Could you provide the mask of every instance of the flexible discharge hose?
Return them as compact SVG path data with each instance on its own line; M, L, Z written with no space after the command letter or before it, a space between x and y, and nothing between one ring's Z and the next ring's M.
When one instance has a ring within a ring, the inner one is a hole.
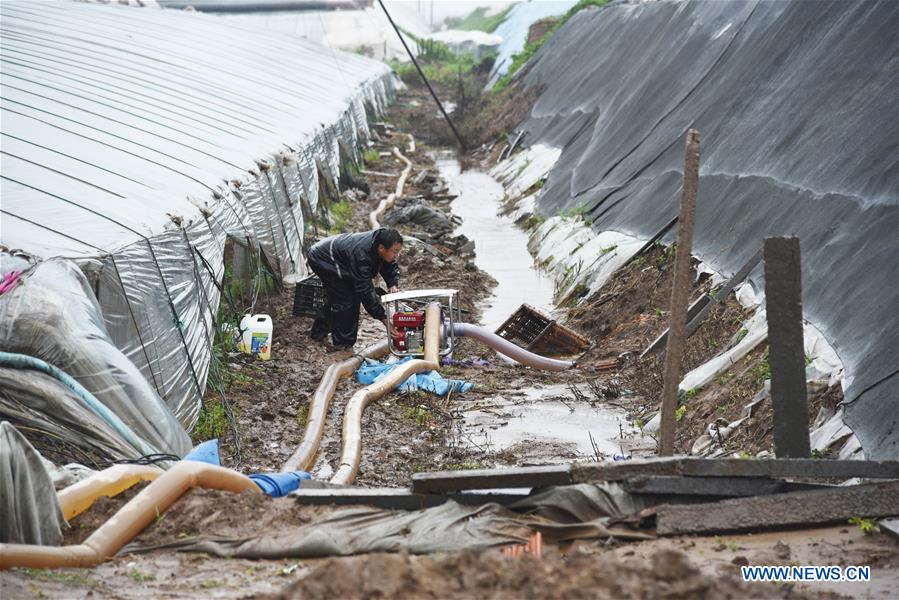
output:
M510 358L526 366L542 370L555 371L563 371L576 367L576 361L560 360L545 357L531 352L520 347L492 332L482 327L466 323L454 323L453 330L455 336L472 338Z
M440 322L440 305L434 301L426 306L424 335L425 347L424 359L412 360L402 364L377 381L355 393L348 402L343 421L343 435L341 455L339 466L330 483L348 485L356 478L361 460L361 448L362 444L361 427L362 415L368 404L382 397L397 387L411 375L439 368Z
M307 471L313 466L323 433L329 405L335 391L340 378L352 375L360 366L364 358L382 359L389 352L388 341L384 340L366 348L358 355L338 363L333 363L328 367L319 384L308 406L305 428L303 438L298 448L282 467L281 472Z
M80 545L57 547L21 544L0 544L0 569L15 567L41 568L92 567L113 556L193 486L239 493L246 491L261 493L259 488L250 478L231 470L201 462L185 461L178 463L147 486Z

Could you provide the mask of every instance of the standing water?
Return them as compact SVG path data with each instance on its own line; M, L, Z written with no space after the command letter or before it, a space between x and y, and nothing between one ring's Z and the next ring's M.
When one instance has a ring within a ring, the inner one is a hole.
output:
M462 218L463 223L456 233L463 233L475 243L476 265L494 277L498 282L489 306L483 310L482 323L489 330L495 330L524 302L550 313L553 308L554 285L552 280L539 272L527 248L527 236L510 218L498 215L504 194L502 186L486 173L476 170L461 171L459 162L448 153L436 156L436 164L451 192L458 196L451 204L453 213Z
M634 448L634 428L629 425L624 411L604 404L580 403L569 396L570 390L565 384L543 387L518 389L493 397L471 401L464 399L457 400L458 409L464 414L463 439L474 446L496 450L514 449L526 451L526 459L541 463L569 461L574 458L612 454ZM553 314L554 282L539 272L527 248L527 236L510 218L498 215L504 194L502 186L486 173L476 170L461 171L459 162L449 153L435 156L435 162L451 193L458 195L451 205L453 213L462 218L462 224L455 233L462 233L475 242L475 265L498 280L490 306L483 309L482 325L494 331L524 302Z

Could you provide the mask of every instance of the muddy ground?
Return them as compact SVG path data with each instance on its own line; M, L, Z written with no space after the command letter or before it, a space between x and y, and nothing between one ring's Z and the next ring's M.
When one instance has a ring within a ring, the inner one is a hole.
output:
M494 551L417 556L377 554L344 558L269 561L214 558L204 554L163 551L117 557L92 570L16 570L0 574L0 597L280 597L291 598L478 597L501 598L540 597L714 598L854 596L878 598L899 597L899 549L885 534L864 535L857 527L839 526L821 529L738 536L682 538L636 542L582 542L547 549L544 558L509 559ZM639 423L656 410L661 354L642 360L633 358L666 326L670 266L663 248L654 248L640 260L631 262L596 296L569 311L569 323L595 343L577 371L555 374L507 365L481 346L463 340L454 358L463 363L445 367L443 375L476 383L472 391L448 398L396 392L369 407L363 421L363 456L357 486L406 486L413 472L607 458L615 449L636 454L653 452L654 439L623 420L611 445L588 450L571 440L554 443L525 436L512 445L499 442L503 430L514 428L522 412L537 403L579 417L577 410L620 411ZM284 289L256 306L274 317L273 360L264 363L233 353L224 367L226 396L234 411L240 448L238 453L230 430L222 431L224 462L244 472L277 471L301 441L308 402L324 370L338 355L306 336L312 319L292 316L293 289ZM421 89L403 91L376 131L377 160L370 158L357 178L369 191L344 191L339 198L348 202L353 214L340 227L348 231L367 230L367 212L391 190L403 165L387 153L397 146L415 163L401 207L420 201L450 217L451 199L434 170L425 140L442 141L434 109ZM328 515L333 508L300 506L292 499L196 490L188 493L135 540L138 544L161 544L199 535L254 536L316 521ZM474 266L471 246L444 226L401 223L396 227L428 244L407 243L400 257L403 288L459 287L470 319L477 320L480 303L489 296L492 280ZM713 418L732 420L759 389L763 351L761 347L714 385L690 400L679 426L678 448L685 452ZM875 580L870 584L749 585L738 581L740 564L815 564L872 565ZM683 366L690 369L717 353L737 332L747 315L732 299L721 304L691 341ZM325 479L338 461L340 416L348 398L360 385L344 379L332 403L314 475ZM68 544L82 541L135 491L104 501L74 520L66 534ZM770 408L763 408L728 451L770 449ZM384 337L383 326L364 315L357 350ZM617 370L596 370L596 362L611 357L620 358ZM832 405L840 400L833 390L824 390L817 404ZM495 155L501 140L477 153L479 157ZM416 134L416 151L409 151L406 130ZM221 399L210 390L206 406L213 408ZM708 288L708 281L698 280L693 297Z
M899 591L899 548L894 540L881 533L865 535L857 526L835 527L729 536L688 537L628 542L583 540L557 547L545 546L541 560L526 555L517 559L503 556L499 550L423 555L383 554L321 559L252 560L215 558L205 554L161 551L121 555L93 569L18 569L0 574L0 598L156 598L160 597L263 598L435 598L458 597L497 598L801 598L834 597L895 598ZM328 507L298 506L292 498L273 499L262 495L193 490L136 538L135 544L150 545L177 542L197 535L241 538L273 533L322 519L334 510ZM740 581L740 565L870 565L874 576L871 583L748 584ZM73 520L66 541L76 542L98 524L109 518L129 497L129 493L99 503Z

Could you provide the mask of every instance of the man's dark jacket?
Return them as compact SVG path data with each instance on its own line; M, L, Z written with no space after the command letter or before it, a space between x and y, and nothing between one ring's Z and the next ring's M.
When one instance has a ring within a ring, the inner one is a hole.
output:
M376 237L380 229L369 232L339 235L323 239L312 246L308 254L308 259L315 271L321 274L339 279L342 283L350 285L367 311L373 318L381 320L386 318L386 313L374 288L373 278L380 273L389 287L397 286L399 282L399 269L396 261L388 263L378 256Z

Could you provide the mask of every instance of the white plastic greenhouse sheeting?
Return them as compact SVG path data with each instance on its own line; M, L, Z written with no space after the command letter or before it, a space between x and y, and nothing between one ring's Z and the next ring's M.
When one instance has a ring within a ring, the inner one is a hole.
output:
M314 210L318 196L318 167L333 178L338 172L340 140L352 149L368 135L365 105L379 111L392 93L393 80L386 65L278 34L236 27L214 16L179 11L147 10L67 2L4 1L0 6L2 25L2 229L0 243L41 257L62 256L75 259L91 277L111 339L140 370L186 428L195 423L210 361L214 319L220 296L215 282L223 277L223 252L227 235L249 241L262 250L277 276L306 273L301 252L304 225L302 202Z
M403 46L382 10L377 5L363 10L301 11L240 12L218 13L219 17L230 23L238 23L262 29L267 29L313 41L334 48L350 51L360 50L378 59L408 62L409 58ZM430 29L424 19L413 10L398 3L388 1L387 5L392 18L403 31L420 39L428 37ZM406 42L414 46L413 40L406 34Z
M509 13L507 17L497 28L494 33L502 38L496 61L486 88L491 88L508 70L514 55L521 52L524 48L531 25L542 18L561 15L576 4L576 0L533 0L516 4Z

